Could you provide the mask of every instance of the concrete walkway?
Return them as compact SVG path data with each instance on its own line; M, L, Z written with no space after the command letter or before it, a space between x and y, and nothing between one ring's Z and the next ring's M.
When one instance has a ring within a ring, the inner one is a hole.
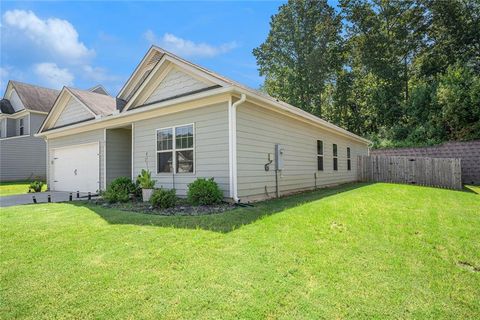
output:
M48 195L52 196L51 197L51 202L64 202L69 201L70 192L57 192L53 191L51 192L31 193L25 194L5 196L0 196L0 207L6 207L20 205L29 204L33 204L33 196L35 197L38 203L48 203ZM88 193L80 193L80 198L76 198L77 194L72 192L72 200L87 200Z

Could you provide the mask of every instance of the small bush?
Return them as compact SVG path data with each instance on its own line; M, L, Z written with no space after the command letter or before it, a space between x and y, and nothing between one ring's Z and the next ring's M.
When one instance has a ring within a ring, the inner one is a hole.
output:
M155 180L152 180L151 176L151 172L148 170L142 169L141 174L137 176L137 181L141 188L146 189L153 189L156 182Z
M130 198L130 194L135 193L136 189L135 185L129 178L125 177L120 177L113 180L107 187L105 191L102 195L104 199L111 203L120 202L127 202Z
M44 185L45 184L41 181L34 181L30 183L29 188L29 192L35 193L37 192L41 192Z
M223 194L218 185L213 178L209 179L199 178L192 183L188 185L188 201L194 205L207 205L219 203L223 200Z
M177 199L176 194L176 190L174 189L166 190L168 189L159 188L161 189L156 189L153 193L150 199L150 202L154 208L160 208L164 209L174 207L176 203Z

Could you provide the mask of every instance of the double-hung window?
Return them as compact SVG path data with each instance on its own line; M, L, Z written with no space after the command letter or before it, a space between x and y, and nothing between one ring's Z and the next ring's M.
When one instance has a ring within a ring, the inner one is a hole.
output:
M338 170L338 155L337 144L333 144L333 170L336 171Z
M24 118L20 118L22 119L19 119L19 135L24 135Z
M317 140L317 170L319 171L323 171L323 141L319 140Z
M194 128L193 124L159 129L157 131L157 173L194 173Z
M350 147L347 147L347 170L350 171L351 169L351 154Z

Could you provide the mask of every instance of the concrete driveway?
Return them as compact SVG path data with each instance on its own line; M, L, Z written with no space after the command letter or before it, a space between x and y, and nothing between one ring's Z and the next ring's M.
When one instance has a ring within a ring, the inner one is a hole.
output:
M35 197L38 203L47 203L49 194L51 198L51 202L64 202L69 201L70 192L59 192L51 191L53 192L48 192L32 193L16 195L4 196L0 196L0 207L6 207L20 205L29 204L33 204L33 197ZM72 201L83 200L87 200L88 194L86 193L80 193L80 198L75 197L77 196L76 192L72 194Z

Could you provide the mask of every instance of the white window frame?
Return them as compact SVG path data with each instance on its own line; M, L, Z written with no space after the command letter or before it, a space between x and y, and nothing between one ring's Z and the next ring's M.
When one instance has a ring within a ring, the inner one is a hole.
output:
M339 170L338 169L339 165L338 164L338 144L334 143L332 143L332 159L333 157L332 164L332 169L334 172ZM335 158L336 160L336 170L335 167ZM334 149L336 149L336 156L334 150Z
M19 135L25 135L25 121L24 119L26 118L19 118L18 123L19 121ZM23 128L23 133L22 131Z
M323 172L325 170L324 155L324 144L323 140L318 139L316 140L317 146L316 144L317 152L317 172L319 171ZM320 171L318 168L318 159L321 158L322 158L322 168ZM318 144L319 140L322 144L322 148L321 153L318 153Z
M196 175L196 132L195 123L188 123L174 126L159 128L155 130L155 171L157 175L168 176L180 174L181 175ZM184 148L176 149L176 128L186 126L192 126L193 132L193 148ZM185 151L188 150L193 150L193 172L182 172L178 173L176 172L177 168L176 151ZM164 130L171 129L172 131L172 150L158 150L158 131ZM168 152L172 152L172 172L158 172L158 153L165 153Z
M351 171L351 148L349 147L346 148L347 158L347 171Z

